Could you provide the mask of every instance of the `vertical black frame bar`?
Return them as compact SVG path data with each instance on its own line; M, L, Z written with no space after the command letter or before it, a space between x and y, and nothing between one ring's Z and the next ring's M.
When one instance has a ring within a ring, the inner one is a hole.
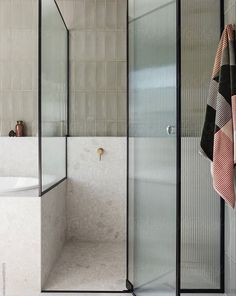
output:
M181 0L176 0L176 60L176 118L176 134L177 138L176 153L176 295L179 296L181 288Z
M221 273L220 284L221 292L224 293L225 291L225 203L223 199L221 199L220 212L221 210L221 231L220 235L221 245L220 244L221 252L221 256L220 260L221 268ZM220 17L221 35L224 29L225 21L224 11L225 5L224 0L220 0Z
M130 210L129 203L129 146L129 138L130 134L129 129L129 118L130 120L129 114L130 110L129 105L130 101L129 100L129 90L130 92L129 83L129 50L130 52L129 42L129 0L126 0L127 9L126 12L126 27L126 51L127 63L126 67L127 87L127 108L126 113L127 119L126 125L127 123L127 128L126 133L127 131L126 140L127 146L126 148L127 158L126 175L127 173L126 180L126 232L126 287L128 292L133 293L131 294L135 296L133 283L129 280L129 257L130 259L129 251L130 253L129 246L130 239L129 234L130 234L129 229L129 208Z
M41 113L41 86L42 88L41 81L41 73L42 69L41 65L42 53L41 47L42 43L41 41L42 31L42 18L41 20L42 12L42 0L38 0L38 168L39 188L39 196L42 196L42 146L42 134Z
M42 90L41 92L42 84L42 74L41 76L42 68L42 0L38 0L38 161L39 195L40 197L54 188L67 179L68 155L68 141L67 139L69 135L69 105L70 95L69 90L70 86L69 81L70 77L69 72L70 74L69 53L70 49L69 42L69 31L66 24L56 0L51 0L55 3L56 9L57 9L64 24L67 34L67 64L67 108L66 112L67 116L67 127L65 139L65 176L60 180L45 190L42 190Z
M126 1L127 9L126 19L127 23L126 42L127 46L126 47L127 63L126 67L127 87L127 112L127 125L126 129L127 135L126 134L127 148L126 152L127 154L127 159L126 174L127 172L126 181L126 191L127 189L126 196L126 246L126 285L128 289L129 275L129 0Z
M68 178L68 139L70 131L70 105L69 107L70 101L70 33L67 27L67 111L66 109L67 117L67 123L66 140L66 174L66 178Z
M180 229L178 231L179 240L179 244L178 248L180 253L179 256L179 277L180 282L179 285L179 290L177 295L180 295L180 293L219 293L225 293L225 202L221 197L220 206L220 289L181 289L181 181L180 179L179 186L179 199L178 197L179 203L179 225ZM224 13L224 0L219 0L220 4L220 34L222 34L224 27L225 20ZM179 168L179 178L181 179L181 121L179 124L180 131L179 129L178 145L180 150L179 153L179 161L180 159ZM179 113L178 117L181 118L181 70L179 76L180 74L180 85L179 89L180 93L179 94L180 98L179 103ZM179 15L180 22L179 23L179 31L180 29L179 35L181 39L181 9L180 7ZM180 46L180 62L181 60L181 40L179 44ZM180 6L181 0L177 0ZM179 68L181 69L181 64Z
M127 123L126 121L127 126L126 133L127 133L126 138L127 147L126 148L127 159L126 174L127 174L126 179L126 228L126 285L127 291L135 295L134 293L134 289L133 284L129 279L129 244L130 241L129 236L129 183L129 135L130 137L129 128L129 110L130 112L129 103L129 90L130 92L129 83L129 49L130 51L129 42L129 0L126 0L127 9L126 20L127 25L126 34L126 51L127 63L126 67L127 87L127 111L126 109Z

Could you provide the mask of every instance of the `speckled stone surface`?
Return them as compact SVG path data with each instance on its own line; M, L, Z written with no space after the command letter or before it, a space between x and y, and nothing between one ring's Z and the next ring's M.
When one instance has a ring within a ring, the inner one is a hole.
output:
M0 295L13 296L17 296L21 295L28 296L39 295L40 289L40 251L41 247L40 240L40 198L36 197L25 197L1 197L0 201L0 272L1 276L0 281Z
M66 191L66 181L64 181L41 197L41 283L43 286L46 281L53 266L59 257L65 242L66 232L66 211L65 207Z
M67 239L77 239L81 241L121 241L125 240L126 222L126 137L85 137L72 137L68 139L68 177L67 210ZM101 146L105 152L100 162L97 150Z
M44 290L82 290L121 291L126 289L125 284L126 271L125 268L126 261L125 242L109 242L105 243L91 242L80 242L71 240L67 242L59 258L51 272L47 282L43 289Z

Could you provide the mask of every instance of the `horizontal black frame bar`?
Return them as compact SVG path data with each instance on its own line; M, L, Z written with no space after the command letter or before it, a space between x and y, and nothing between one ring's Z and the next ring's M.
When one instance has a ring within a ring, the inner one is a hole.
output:
M214 293L224 293L224 290L220 289L180 289L180 293L192 293L192 294L196 293L200 294L203 293L209 294L208 293L216 294Z
M124 293L131 293L131 292L127 290L115 291L106 291L108 290L104 291L93 291L95 290L90 291L86 291L80 290L76 291L70 290L42 290L41 293L87 293L85 294L90 293L98 293L96 294L101 293L105 293L116 294L121 293L119 294Z

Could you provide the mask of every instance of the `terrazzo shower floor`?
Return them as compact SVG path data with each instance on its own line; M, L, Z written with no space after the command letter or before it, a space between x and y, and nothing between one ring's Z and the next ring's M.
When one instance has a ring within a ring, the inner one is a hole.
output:
M104 243L92 242L88 242L68 241L65 245L59 258L51 272L44 288L44 290L77 290L93 290L97 291L101 290L118 291L125 290L126 267L126 251L124 242L118 242L112 243L108 242Z

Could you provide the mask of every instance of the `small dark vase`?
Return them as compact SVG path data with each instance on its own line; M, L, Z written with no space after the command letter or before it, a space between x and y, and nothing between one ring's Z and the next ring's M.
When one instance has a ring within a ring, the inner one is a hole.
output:
M15 137L16 135L15 131L13 130L12 129L9 133L9 137Z
M17 121L16 128L15 126L16 137L23 137L24 133L24 126L23 121Z

